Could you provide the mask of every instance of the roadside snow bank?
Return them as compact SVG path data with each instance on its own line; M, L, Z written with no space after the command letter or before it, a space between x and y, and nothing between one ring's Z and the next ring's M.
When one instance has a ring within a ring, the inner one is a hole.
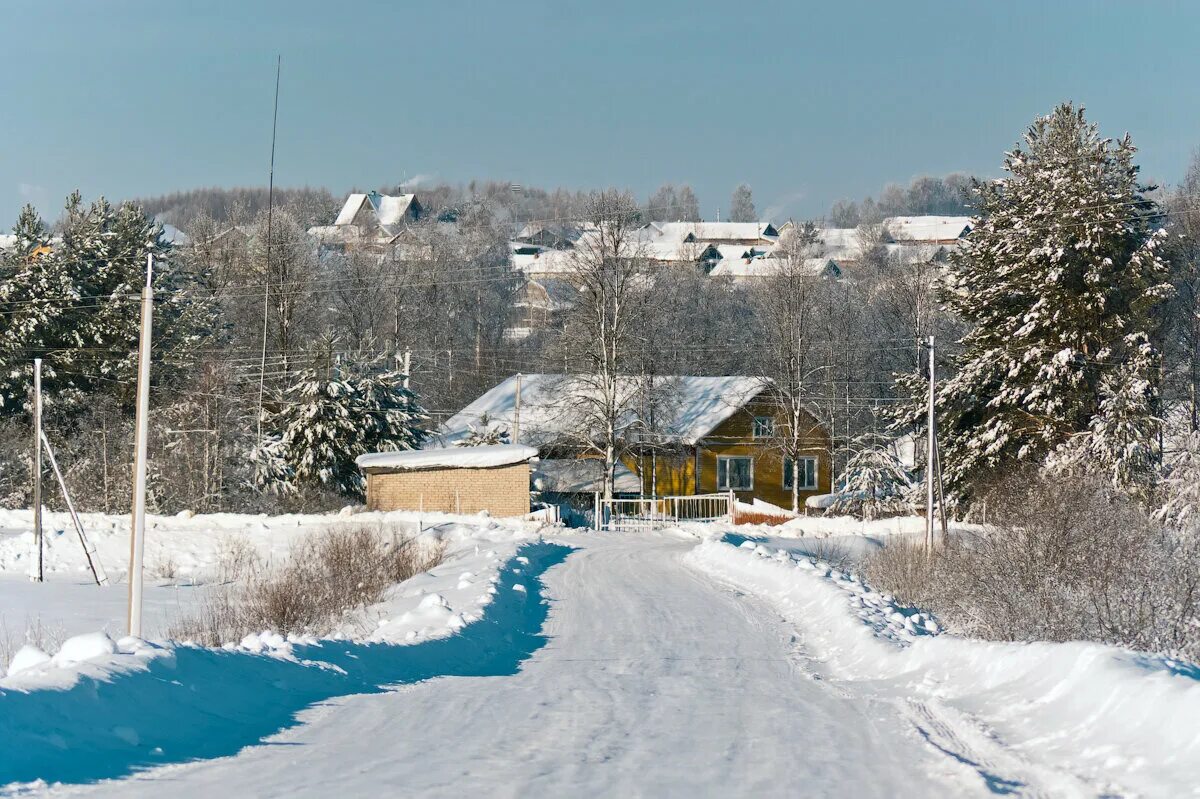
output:
M807 557L796 557L748 542L741 547L713 540L702 542L685 557L689 565L766 599L803 630L805 642L835 678L862 682L863 688L909 704L917 727L936 747L945 748L926 727L945 727L945 719L928 725L921 719L942 705L984 727L980 739L994 737L1030 763L1065 768L1088 783L1157 795L1190 795L1200 780L1200 668L1109 646L1089 643L996 643L938 635L935 621L872 590L854 576Z
M493 551L480 541L425 575L401 585L378 611L378 629L355 640L281 636L270 631L246 636L242 641L219 649L125 638L115 642L101 633L70 639L52 659L44 652L22 649L0 686L0 785L12 791L30 782L85 782L124 775L149 766L228 755L296 723L296 714L311 705L338 696L387 690L392 686L448 675L479 676L511 674L545 641L540 632L547 610L541 595L540 573L567 557L569 547L514 537L496 530Z

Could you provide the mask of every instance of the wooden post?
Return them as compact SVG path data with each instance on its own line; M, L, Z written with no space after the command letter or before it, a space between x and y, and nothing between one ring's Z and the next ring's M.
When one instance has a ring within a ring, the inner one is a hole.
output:
M30 577L34 582L44 582L44 546L42 516L42 470L41 449L42 427L41 364L41 358L34 358L34 401L33 406L34 448L32 461L33 497L34 561L31 567Z
M594 492L594 530L599 533L602 529L601 510L600 492Z
M131 636L142 637L142 605L147 463L148 415L153 299L152 289L153 267L153 254L148 254L146 282L142 292L141 338L139 351L135 437L134 485L132 506L128 606L128 631Z
M934 335L928 338L929 352L929 386L927 416L927 441L925 546L927 553L932 553L933 547L934 525L934 485L936 465L935 442L935 368L934 352L935 342Z

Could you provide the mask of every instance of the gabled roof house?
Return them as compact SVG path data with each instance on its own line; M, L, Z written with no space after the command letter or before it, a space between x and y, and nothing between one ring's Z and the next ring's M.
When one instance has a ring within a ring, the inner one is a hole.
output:
M685 495L733 491L745 502L755 498L779 505L790 505L793 481L799 479L800 498L830 491L830 436L813 414L804 414L801 435L807 444L805 454L795 463L783 457L779 443L790 425L769 381L755 376L658 376L651 385L646 377L626 376L618 379L619 404L625 408L618 426L627 451L621 465L638 477L644 495ZM577 398L596 393L592 379L583 375L532 374L507 378L447 420L431 441L430 446L451 446L468 438L486 415L489 424L506 429L516 442L536 447L544 461L593 459L596 455L586 444L599 438L588 410ZM652 419L645 406L650 403L654 409ZM653 397L639 402L635 397Z
M307 232L317 240L321 251L343 251L360 248L380 248L391 244L403 229L423 216L425 210L414 193L392 196L372 191L367 193L353 193L348 196L333 224L313 227Z

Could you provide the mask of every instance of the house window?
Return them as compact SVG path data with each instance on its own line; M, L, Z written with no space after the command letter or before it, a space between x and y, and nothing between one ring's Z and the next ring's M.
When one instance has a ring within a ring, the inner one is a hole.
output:
M773 417L767 416L756 416L753 420L753 438L757 439L764 438L771 438L774 434L774 421Z
M753 459L749 457L718 457L718 490L725 490L749 491L753 489Z
M812 490L817 488L817 457L801 457L797 459L784 458L783 486L784 490L792 490L797 464L798 464L800 480L798 487L801 490Z

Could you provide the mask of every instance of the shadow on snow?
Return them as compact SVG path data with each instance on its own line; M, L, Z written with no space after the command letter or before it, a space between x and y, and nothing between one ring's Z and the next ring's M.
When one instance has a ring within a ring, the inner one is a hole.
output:
M83 675L72 688L0 692L0 784L37 781L80 783L120 777L148 767L231 755L297 723L297 713L323 701L347 695L384 692L391 686L448 676L486 677L511 675L547 641L541 632L549 610L542 596L542 573L563 561L573 549L559 544L540 543L524 546L519 553L530 560L528 566L510 562L500 573L498 592L482 617L453 636L412 645L370 644L336 641L294 647L295 660L208 648L178 646L173 656L150 661L146 669L98 678Z

